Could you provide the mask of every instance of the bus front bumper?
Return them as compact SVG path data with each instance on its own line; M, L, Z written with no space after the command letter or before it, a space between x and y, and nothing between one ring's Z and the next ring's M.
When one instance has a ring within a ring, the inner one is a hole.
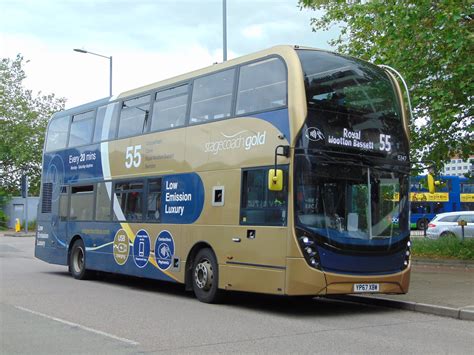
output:
M355 284L374 284L378 285L378 291L369 293L390 294L404 294L408 292L410 277L411 264L404 270L395 274L371 275L361 275L339 274L318 270L309 266L304 258L287 258L286 291L286 295L321 295L344 294L355 294Z

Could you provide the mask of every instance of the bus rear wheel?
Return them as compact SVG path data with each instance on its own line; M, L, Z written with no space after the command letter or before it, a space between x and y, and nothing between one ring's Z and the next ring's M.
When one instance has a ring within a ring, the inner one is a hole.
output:
M417 222L417 229L420 230L424 230L426 225L427 225L428 221L429 220L423 219L419 219Z
M218 288L218 267L217 260L211 249L207 248L200 250L196 255L192 271L193 289L194 293L199 301L206 303L217 303L221 297L221 292Z
M72 276L76 279L83 280L88 278L89 273L86 269L86 259L84 243L81 239L77 239L74 243L71 249L69 260L69 270Z

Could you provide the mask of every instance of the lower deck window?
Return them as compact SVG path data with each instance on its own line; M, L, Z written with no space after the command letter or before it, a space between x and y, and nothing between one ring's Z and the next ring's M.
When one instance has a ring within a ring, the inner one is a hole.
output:
M59 200L59 216L61 221L66 221L68 216L68 201L69 203L68 187L66 186L61 186L61 188Z
M148 182L147 206L147 220L155 222L160 222L161 198L161 177L156 179L150 179Z
M87 220L93 220L93 215L94 193L94 185L86 185L84 186L71 186L70 211L70 221L78 220L82 221Z
M130 221L138 221L143 219L143 182L125 182L121 183L115 183L115 194L125 218L125 220Z
M270 191L267 186L268 172L269 168L262 168L243 171L241 210L240 217L240 223L246 225L267 225L282 226L287 224L287 194L286 183L283 191ZM287 174L285 172L285 182Z
M109 196L107 190L107 184L111 184L111 182L101 182L97 184L96 202L95 211L95 220L102 221L109 221L111 218L111 204Z

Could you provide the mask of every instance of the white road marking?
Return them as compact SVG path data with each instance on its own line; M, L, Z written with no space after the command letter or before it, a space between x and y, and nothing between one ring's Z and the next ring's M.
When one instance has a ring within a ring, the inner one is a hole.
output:
M75 323L51 316L35 311L19 306L15 306L15 308L20 310L52 320L74 327L87 331L100 335L114 339L131 345L139 345L139 343L125 338L120 337L98 330L88 327Z

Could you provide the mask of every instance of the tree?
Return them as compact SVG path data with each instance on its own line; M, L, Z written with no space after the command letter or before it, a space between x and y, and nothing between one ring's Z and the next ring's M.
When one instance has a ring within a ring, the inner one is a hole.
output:
M0 190L0 230L8 229L7 228L8 217L4 211L4 207L6 206L10 199L10 197L7 193L7 192L1 189Z
M321 17L312 19L313 31L326 30L337 24L342 27L339 37L329 42L340 52L355 56L377 64L386 64L398 70L403 76L408 84L412 102L414 119L411 123L411 161L431 160L435 162L438 168L454 154L458 154L465 158L473 151L473 138L474 62L472 58L474 51L474 6L470 0L424 0L346 1L300 0L299 6L325 12Z
M25 62L22 56L18 55L14 60L2 58L0 64L0 130L1 134L0 141L0 189L9 193L18 194L22 172L28 173L30 185L29 191L32 196L39 193L43 144L46 126L52 113L64 109L65 98L56 98L54 94L33 96L32 91L23 88L23 81L26 77L23 67Z

